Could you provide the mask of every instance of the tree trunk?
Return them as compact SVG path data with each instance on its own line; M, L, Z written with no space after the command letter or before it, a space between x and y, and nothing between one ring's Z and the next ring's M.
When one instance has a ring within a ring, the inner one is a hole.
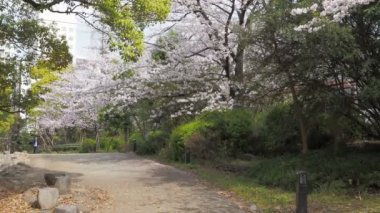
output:
M240 86L243 82L244 78L244 48L243 44L238 44L236 55L234 58L235 65L233 81L234 80L238 85L239 86L233 85L233 92L231 98L233 98L235 102L234 107L235 108L239 108L244 105L243 100L243 95L244 97L243 90L242 92Z
M10 134L11 134L8 141L8 147L7 147L10 152L11 153L15 152L16 148L16 144L19 139L21 126L20 121L21 119L19 113L15 113L14 115L15 119L15 122L12 124Z
M236 55L234 59L236 64L235 67L235 78L237 82L242 83L242 82L244 79L244 52L245 48L244 48L243 44L238 44L237 49Z
M96 150L94 151L99 152L100 150L100 136L98 127L96 125L95 129L96 135Z
M302 107L297 95L294 85L291 85L290 87L294 104L295 106L295 114L296 118L298 121L300 129L302 144L302 153L304 154L308 152L308 146L307 131L305 119L303 112Z
M81 128L79 131L79 142L82 144L83 139L83 135L82 130Z
M129 137L129 128L127 127L125 128L124 129L124 137L125 143L128 143Z

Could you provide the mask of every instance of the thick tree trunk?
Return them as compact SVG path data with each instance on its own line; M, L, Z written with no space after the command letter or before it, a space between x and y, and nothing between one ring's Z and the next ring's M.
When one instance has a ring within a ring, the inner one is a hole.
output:
M234 75L232 79L234 81L238 84L236 85L240 85L243 83L244 77L244 48L242 44L238 44L237 50L236 54L234 58L235 66L234 71ZM242 106L244 106L243 99L244 94L240 87L235 85L232 85L231 91L231 98L233 98L235 102L234 107L234 108L238 108Z
M245 49L243 45L244 44L238 44L236 55L234 60L235 60L236 65L235 66L235 78L237 82L242 83L242 82L244 79L244 55Z

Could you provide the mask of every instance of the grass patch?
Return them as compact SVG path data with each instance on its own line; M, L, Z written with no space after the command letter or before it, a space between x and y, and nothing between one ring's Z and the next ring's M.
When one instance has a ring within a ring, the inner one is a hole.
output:
M256 204L261 209L266 211L273 212L273 210L283 210L287 209L292 206L293 198L293 193L287 192L280 189L272 188L265 186L257 184L253 179L242 176L238 176L234 174L228 173L211 168L203 167L194 170L199 177L225 190L233 192L236 196L242 199L247 202Z
M299 170L303 170L308 172L308 187L310 191L320 192L343 193L341 192L355 194L371 192L371 186L380 186L380 156L376 153L361 153L347 152L343 155L337 156L327 151L320 151L316 152L311 152L307 155L293 156L292 155L268 159L261 159L259 163L253 164L249 169L249 176L257 181L261 184L281 188L285 190L294 191L295 189L296 178L295 173Z
M260 158L250 161L232 161L225 163L225 167L234 167L245 168L244 172L237 173L225 171L214 163L206 164L193 163L189 165L164 161L176 167L193 172L202 179L224 190L232 192L237 197L248 203L254 203L264 212L295 212L295 171L302 169L306 170L308 173L310 193L309 194L309 212L335 212L376 213L380 212L380 192L370 192L370 185L380 181L379 175L380 159L376 153L346 153L345 155L337 156L327 152L313 152L308 155L302 156L286 156L268 159Z

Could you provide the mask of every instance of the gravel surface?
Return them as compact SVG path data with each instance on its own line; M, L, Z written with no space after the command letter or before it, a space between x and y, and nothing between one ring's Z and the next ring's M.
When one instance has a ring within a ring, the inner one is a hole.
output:
M202 213L243 213L244 211L231 201L227 199L215 190L203 185L199 180L189 173L176 169L170 166L165 165L130 154L120 153L102 153L100 154L38 154L30 156L30 166L48 170L64 171L69 173L76 174L76 181L81 187L92 188L97 188L107 191L110 196L111 201L111 205L106 205L102 208L96 210L95 212L130 213L155 213L191 212Z

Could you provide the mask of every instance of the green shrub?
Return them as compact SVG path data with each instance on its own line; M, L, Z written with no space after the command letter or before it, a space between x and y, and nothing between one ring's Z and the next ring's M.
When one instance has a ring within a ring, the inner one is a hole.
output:
M153 130L155 131L151 131L148 135L148 137L147 141L153 149L153 153L158 153L166 144L169 138L169 134L166 132L162 130Z
M124 143L124 139L120 137L101 137L100 142L100 148L107 152L111 151L120 150L123 148Z
M185 148L185 144L193 153L194 157L211 159L211 157L222 156L230 156L234 157L238 155L236 154L250 152L252 145L255 141L252 140L252 114L243 110L228 110L224 111L219 111L207 112L200 115L194 120L179 126L173 130L170 137L170 141L168 151L172 152L172 158L175 160L181 160L183 156ZM213 154L206 157L203 153L207 150L212 150Z
M134 149L133 148L134 143L136 143L139 148L140 144L143 144L144 143L144 139L142 135L138 132L133 132L129 137L128 143L129 149L130 150Z
M82 143L80 147L80 152L82 153L86 153L95 152L96 150L96 143L95 139L85 138Z
M253 132L252 128L253 122L253 118L251 114L246 111L240 110L231 110L233 111L228 111L224 113L224 120L225 124L223 129L222 136L227 142L227 151L229 156L236 157L239 153L243 153L250 152L252 144L256 141L252 141L252 136L251 138Z
M274 158L261 160L258 164L257 162L250 168L250 176L260 184L278 187L291 191L295 190L296 176L296 171L303 170L307 172L308 186L309 190L322 190L333 191L350 189L363 191L375 184L379 184L380 176L380 165L376 162L380 162L380 156L375 153L363 153L347 152L342 156L337 156L328 151L312 151L306 155L301 155L297 156L291 155L286 155Z
M133 146L133 143L136 142L137 148L136 152L139 154L154 154L159 153L160 150L164 147L169 136L166 132L160 130L156 130L149 133L146 139L139 133L133 133L130 138L130 145Z
M32 146L31 142L33 141L33 137L29 132L25 131L21 131L19 141L17 141L17 145L18 151L32 151ZM1 134L0 136L1 138Z
M174 160L182 160L185 149L185 141L190 137L195 134L203 132L206 132L208 128L209 128L213 125L210 123L200 119L196 119L196 120L186 123L175 128L172 132L169 139L169 146L168 151L170 151L172 156L171 158Z
M293 115L290 103L284 103L279 103L271 107L267 110L263 112L257 114L255 119L254 128L258 138L261 143L260 148L256 151L263 154L268 155L282 155L280 154L299 152L299 147L300 141L298 124Z
M202 134L196 133L188 137L185 141L185 145L186 149L190 151L192 157L198 159L212 160L216 157L217 153L216 154L217 149L216 148L216 144L211 141L203 136Z
M163 148L158 152L158 154L161 159L172 160L174 159L174 154L173 154L174 152L171 147L172 146L167 146Z
M295 118L292 104L288 102L279 102L264 111L256 114L254 124L254 134L258 142L254 144L258 146L253 149L255 154L262 154L271 156L282 155L288 153L297 153L300 151L301 141L299 126L298 122ZM355 137L354 129L357 128L348 119L344 117L317 111L305 112L308 113L307 125L308 131L308 146L310 150L322 149L331 145L336 141L345 143Z

